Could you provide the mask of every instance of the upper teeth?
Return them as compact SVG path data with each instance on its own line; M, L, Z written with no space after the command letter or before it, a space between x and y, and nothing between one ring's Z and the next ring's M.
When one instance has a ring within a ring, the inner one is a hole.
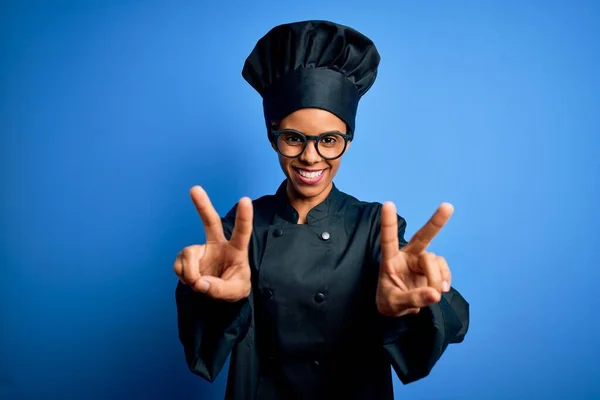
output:
M313 171L311 172L303 170L298 170L300 175L306 178L313 179L318 177L322 174L323 170L317 171Z

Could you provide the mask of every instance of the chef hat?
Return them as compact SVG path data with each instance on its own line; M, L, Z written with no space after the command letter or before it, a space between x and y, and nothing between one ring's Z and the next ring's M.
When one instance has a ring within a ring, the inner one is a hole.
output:
M360 98L370 89L376 78L380 56L373 42L361 33L349 27L326 21L303 21L276 26L260 39L245 62L242 73L245 80L262 96L265 121L268 129L291 113L302 108L318 108L326 110L336 115L346 123L350 132L354 132L356 114Z

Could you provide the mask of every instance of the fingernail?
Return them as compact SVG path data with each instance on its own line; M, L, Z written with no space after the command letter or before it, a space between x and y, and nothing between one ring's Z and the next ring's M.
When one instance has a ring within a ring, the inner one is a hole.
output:
M433 301L431 294L432 293L426 292L423 295L423 300L424 298L425 302L430 303Z
M442 286L442 288L444 292L448 292L450 290L450 286L448 282L447 281L443 281Z
M204 293L208 291L210 287L210 283L208 281L201 279L198 285L199 286L199 290Z

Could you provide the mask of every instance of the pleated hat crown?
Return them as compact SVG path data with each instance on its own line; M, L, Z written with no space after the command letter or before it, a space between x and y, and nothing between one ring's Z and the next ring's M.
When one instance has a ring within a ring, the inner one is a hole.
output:
M245 62L242 73L245 80L262 96L265 120L268 130L292 112L304 108L320 108L335 114L347 124L349 131L354 132L356 115L360 98L371 88L375 81L380 60L380 56L374 44L368 37L349 27L327 21L314 20L289 23L276 26L259 40Z

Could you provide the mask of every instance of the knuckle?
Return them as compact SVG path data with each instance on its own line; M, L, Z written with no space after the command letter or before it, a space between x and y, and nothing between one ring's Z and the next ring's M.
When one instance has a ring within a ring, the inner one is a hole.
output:
M191 258L194 252L194 246L188 246L183 249L180 254L181 258L186 259L187 259Z
M184 269L182 274L181 275L181 279L182 277L183 281L190 285L195 285L195 279L192 278L194 277L190 274L189 270Z
M431 273L431 272L433 268L434 264L432 264L431 260L426 258L423 258L419 264L420 265L422 266L424 272L427 274Z
M182 263L178 260L174 263L173 268L173 269L175 273L177 276L181 276L183 272L183 268Z
M192 245L184 248L181 252L181 259L187 261L185 262L196 261L200 258L201 250L203 246L203 245Z
M444 273L446 275L450 275L450 270L447 262L445 258L440 256L437 257L437 262L443 274Z
M417 308L421 306L423 302L423 298L420 294L415 291L415 292L412 293L410 297L410 301L409 306L415 308Z
M184 267L182 277L188 282L194 282L194 283L198 280L199 276L199 271L193 269L189 264Z

